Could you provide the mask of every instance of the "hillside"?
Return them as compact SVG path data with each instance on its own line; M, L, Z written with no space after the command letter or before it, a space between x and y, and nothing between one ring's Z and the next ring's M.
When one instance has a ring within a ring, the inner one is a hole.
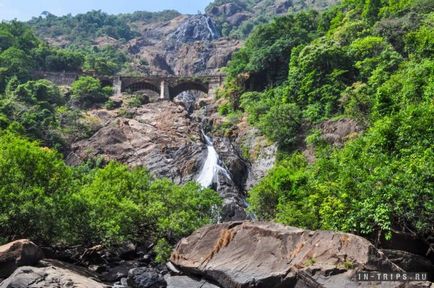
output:
M309 9L318 11L323 10L340 2L336 0L308 0L310 1L300 0L293 1L287 0L238 0L234 1L228 0L216 0L209 4L206 9L206 14L210 16L216 23L222 35L242 39L247 37L256 25L268 22L274 17Z
M97 47L102 50L108 46L122 52L129 60L123 63L122 72L130 74L150 73L159 74L189 74L216 73L220 68L225 66L233 52L240 47L241 43L240 39L244 39L251 31L254 25L265 22L275 16L306 9L322 9L337 2L331 1L294 2L277 0L273 1L250 1L245 0L228 3L222 1L215 1L208 6L204 15L182 15L175 11L165 11L154 13L140 11L129 14L109 15L100 11L94 11L74 16L68 15L58 17L46 12L28 22L38 36L46 40L51 45L64 48L78 48L87 50L91 47Z
M257 28L239 51L235 53L225 71L229 76L220 95L226 99L219 111L233 121L226 124L226 133L234 134L248 123L256 127L279 146L279 160L269 174L249 192L250 209L261 219L278 221L285 224L313 229L330 229L360 234L383 246L403 245L412 251L428 255L432 258L433 240L434 191L432 183L434 151L433 117L434 43L433 1L400 1L382 4L378 2L345 1L323 13L303 12L278 18Z

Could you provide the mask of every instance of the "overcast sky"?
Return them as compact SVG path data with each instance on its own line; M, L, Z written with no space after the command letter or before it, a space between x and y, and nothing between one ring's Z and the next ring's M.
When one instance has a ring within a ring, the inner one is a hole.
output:
M65 15L69 13L74 15L92 10L101 10L111 14L115 14L138 11L159 11L167 9L174 9L187 14L196 14L198 10L204 12L204 9L211 0L0 0L0 20L9 20L13 19L24 20L28 20L35 16L39 16L43 11L47 11L58 16Z

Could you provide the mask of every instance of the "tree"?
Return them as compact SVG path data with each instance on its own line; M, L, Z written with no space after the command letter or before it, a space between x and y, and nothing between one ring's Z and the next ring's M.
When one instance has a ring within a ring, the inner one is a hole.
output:
M72 96L72 100L76 102L79 106L88 107L93 104L102 103L106 101L111 93L112 92L110 87L102 87L100 81L90 76L81 76L79 79L72 83L71 88Z
M71 179L71 169L64 164L59 154L53 150L40 147L35 143L9 133L0 133L0 178L0 223L0 240L7 241L20 238L32 237L33 240L48 243L56 239L62 229L62 209L56 206L62 198L67 196L73 186Z
M4 91L6 84L13 76L17 77L20 81L24 81L30 79L30 71L33 67L33 62L31 58L24 51L14 47L11 47L0 53L0 92Z

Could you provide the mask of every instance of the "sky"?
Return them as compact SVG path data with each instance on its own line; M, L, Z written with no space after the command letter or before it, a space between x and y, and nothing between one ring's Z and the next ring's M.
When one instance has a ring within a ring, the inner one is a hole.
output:
M24 21L39 16L43 11L47 11L55 15L60 16L70 13L74 15L79 13L83 13L92 10L101 10L110 14L124 13L138 11L159 11L167 9L173 9L186 14L195 14L199 11L203 12L205 8L212 0L0 0L0 20L9 20L16 19Z

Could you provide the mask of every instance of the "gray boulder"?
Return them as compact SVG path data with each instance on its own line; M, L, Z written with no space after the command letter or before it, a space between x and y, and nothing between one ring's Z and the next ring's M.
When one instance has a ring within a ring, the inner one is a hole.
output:
M106 288L107 286L87 277L66 269L50 265L47 267L36 267L24 266L19 268L7 279L0 283L0 288L56 288L63 287L86 288Z

